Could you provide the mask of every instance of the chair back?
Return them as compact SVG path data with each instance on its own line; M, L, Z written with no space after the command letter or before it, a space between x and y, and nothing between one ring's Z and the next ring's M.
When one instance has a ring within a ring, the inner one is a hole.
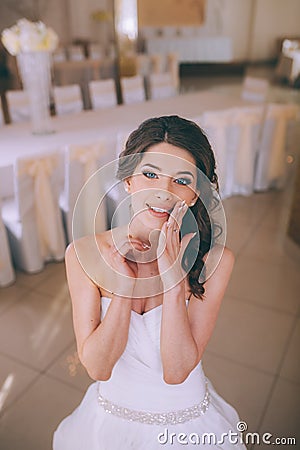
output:
M103 109L112 107L117 105L117 99L116 88L114 79L107 79L105 80L97 80L89 82L89 91L91 103L94 110L99 109Z
M139 75L131 77L122 77L120 81L121 81L121 86L123 101L124 104L129 104L142 102L146 99L145 95L145 91L143 78Z
M53 52L52 57L54 62L62 62L66 60L66 52L64 48L61 47L59 48Z
M287 167L286 154L287 135L289 123L294 122L299 114L299 109L298 105L292 104L275 104L269 103L266 109L259 147L254 186L256 190L261 191L265 190L271 187L276 188L282 188L286 180Z
M53 94L55 106L56 114L58 115L73 114L81 112L83 109L83 103L80 86L76 84L65 86L55 86L53 89Z
M0 287L5 287L13 283L15 279L15 272L13 267L12 262L9 244L5 227L2 219L1 208L1 202L0 204L0 249L1 247L0 256Z
M270 82L266 79L247 76L244 79L242 89L242 97L244 100L256 102L262 102L266 101L267 96Z
M81 45L70 45L72 46L68 46L67 51L68 55L68 59L74 61L80 61L85 59L83 48Z
M18 158L15 163L14 170L14 175L16 206L16 212L18 220L22 225L24 230L31 235L31 240L36 239L41 254L44 259L50 257L63 258L65 247L65 240L61 215L59 207L59 194L62 187L62 156L60 151L51 151L37 156Z
M106 149L102 142L90 144L66 146L64 154L64 174L65 182L63 191L60 202L64 217L65 226L68 242L73 239L72 224L74 210L76 203L80 213L76 215L76 221L74 224L74 238L78 238L87 235L92 235L94 232L94 222L97 217L96 232L102 232L106 230L107 226L105 194L105 180L103 174L93 176L101 166L103 159L105 159ZM89 179L89 183L85 184Z
M29 98L27 92L23 90L10 90L6 92L6 97L10 121L13 123L28 121L30 120L30 109Z
M105 51L103 47L99 44L95 43L90 43L88 49L89 58L94 59L100 59L105 57Z
M150 98L153 99L168 98L176 95L177 93L176 86L174 85L172 73L168 72L162 73L154 73L149 76L149 90Z

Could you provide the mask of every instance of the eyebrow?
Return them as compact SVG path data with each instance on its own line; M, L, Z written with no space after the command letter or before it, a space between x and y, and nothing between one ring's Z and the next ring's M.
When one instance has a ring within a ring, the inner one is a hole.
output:
M150 167L156 169L156 170L161 171L162 169L157 166L156 166L153 164L149 163L145 163L141 168L142 169L145 167ZM180 171L175 174L177 175L190 175L194 180L194 176L192 172L188 171Z

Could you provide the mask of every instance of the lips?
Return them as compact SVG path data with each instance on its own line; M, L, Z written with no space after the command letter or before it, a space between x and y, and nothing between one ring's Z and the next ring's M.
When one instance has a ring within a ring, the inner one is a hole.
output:
M162 207L152 206L146 203L146 205L148 209L151 214L157 217L164 217L169 216L173 208L169 209L163 208Z

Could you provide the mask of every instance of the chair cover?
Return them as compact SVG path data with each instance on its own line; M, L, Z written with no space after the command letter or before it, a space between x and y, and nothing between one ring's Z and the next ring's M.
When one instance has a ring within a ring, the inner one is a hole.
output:
M30 120L30 113L29 98L27 92L22 90L15 90L6 92L6 97L8 109L10 120L12 123L16 123Z
M178 90L180 85L179 68L179 57L177 53L172 53L172 52L167 54L167 72L171 72L173 80L173 84L175 87L178 92Z
M89 58L94 59L100 59L105 57L105 51L103 47L99 44L94 43L90 43L88 47Z
M56 114L59 115L72 114L81 112L83 109L83 103L80 86L76 84L65 86L56 86L53 88L53 92Z
M63 192L60 199L60 206L63 212L64 222L68 242L73 241L72 223L74 208L80 192L82 188L89 179L98 169L101 165L106 153L106 149L102 143L98 142L89 145L71 146L66 147L64 155L65 160L64 165L65 182ZM81 236L93 234L94 230L94 219L96 219L96 232L104 232L107 228L107 216L106 203L105 199L101 200L105 192L105 181L102 174L101 177L93 177L80 195L78 207L80 208L80 222L76 222L75 238ZM96 218L94 218L94 213L99 205Z
M260 135L263 122L263 107L252 107L248 108L235 108L233 111L231 132L236 133L235 137L231 134L232 138L231 151L232 152L231 159L234 163L233 170L232 184L228 189L232 195L236 194L245 195L251 195L254 190L254 181L257 155Z
M244 100L256 102L264 102L267 97L269 86L269 81L265 79L248 76L246 76L243 82L242 91L242 97Z
M54 62L61 62L66 60L66 53L64 48L61 47L56 50L55 51L52 56Z
M169 72L165 72L163 73L154 73L149 76L149 86L150 98L153 99L168 98L176 95L177 93L176 87L174 84L173 75Z
M115 81L112 79L107 79L105 80L98 80L89 82L89 90L92 107L94 110L98 109L102 109L112 107L117 105L117 99Z
M154 54L154 53L150 55L151 63L151 73L161 73L165 71L166 59L165 55L161 54Z
M9 245L8 241L7 234L2 218L1 209L1 203L0 206L0 262L0 287L4 287L9 285L13 283L15 279L15 274L11 258Z
M15 199L3 201L3 221L7 228L13 256L16 266L27 272L36 272L42 269L45 261L52 260L64 260L65 240L61 215L58 203L59 194L62 184L62 160L60 152L55 151L46 153L37 157L17 158L14 169Z
M231 195L231 187L232 183L231 178L233 177L232 168L233 162L229 160L229 134L232 121L233 112L230 108L226 110L205 112L202 116L201 122L199 121L207 136L210 142L216 158L216 171L218 176L219 188L221 197L224 198Z
M85 59L84 50L83 52L83 47L79 45L72 45L67 48L68 58L69 59L74 61L78 61L83 60Z
M122 77L120 81L121 81L121 86L123 101L124 104L129 104L141 102L145 101L145 92L143 78L139 75L131 77Z
M299 106L291 104L275 104L269 103L266 109L259 149L255 177L254 188L258 191L262 191L272 187L282 188L285 182L287 165L286 160L286 147L287 129L289 122L295 120L299 111Z

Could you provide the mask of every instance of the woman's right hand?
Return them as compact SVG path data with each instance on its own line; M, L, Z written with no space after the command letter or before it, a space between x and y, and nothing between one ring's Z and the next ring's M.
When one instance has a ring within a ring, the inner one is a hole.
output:
M114 242L110 249L109 259L111 268L114 272L114 278L116 281L114 292L115 295L122 296L130 296L132 295L138 274L138 267L134 257L134 251L144 251L145 249L140 241L132 238L124 237L120 242Z

